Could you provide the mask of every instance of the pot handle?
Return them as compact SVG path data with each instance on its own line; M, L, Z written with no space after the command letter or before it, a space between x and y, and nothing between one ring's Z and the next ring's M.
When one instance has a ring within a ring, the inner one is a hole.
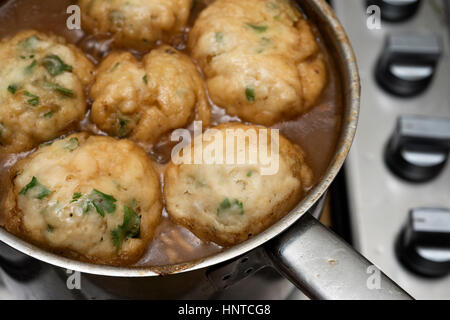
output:
M305 213L296 224L287 231L269 242L265 248L275 268L311 298L316 299L346 300L348 299L369 300L409 300L413 298L337 235L323 225L309 213Z

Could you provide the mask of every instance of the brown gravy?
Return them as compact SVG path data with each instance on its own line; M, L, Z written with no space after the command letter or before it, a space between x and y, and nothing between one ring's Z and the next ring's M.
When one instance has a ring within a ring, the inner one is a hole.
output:
M322 42L329 71L327 86L316 106L308 113L294 120L282 122L273 127L280 129L282 134L302 147L307 156L307 160L313 171L316 183L322 178L334 153L341 126L342 101L340 84L333 59L329 56ZM66 12L66 8L76 2L69 0L0 0L0 39L13 35L23 29L34 29L45 32L49 32L63 36L70 42L77 45L83 49L93 62L97 63L108 51L109 38L99 39L85 33L81 30L68 30L66 26L66 19L70 16ZM149 247L147 252L137 265L142 266L160 266L196 260L219 252L224 249L213 243L207 243L202 241L185 228L171 222L164 209L162 222L157 229L155 237ZM172 144L165 138L157 145L151 148L144 146L155 163L162 179L164 170L169 159ZM4 156L0 156L0 179L1 183L0 194L4 193L9 170L16 162L30 153L26 153ZM227 115L224 110L212 104L212 124L240 120ZM88 131L97 134L104 134L89 122L89 112L78 129ZM190 20L194 21L199 12L213 0L197 1ZM181 50L185 49L187 34L176 40L176 47ZM1 213L0 215L0 225L3 224ZM316 29L317 36L320 41L320 36ZM142 54L134 52L138 57Z

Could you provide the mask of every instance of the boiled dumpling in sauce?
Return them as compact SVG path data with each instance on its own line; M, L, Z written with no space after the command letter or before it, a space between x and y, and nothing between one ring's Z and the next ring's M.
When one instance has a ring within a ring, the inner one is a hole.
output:
M79 133L54 142L50 145L43 145L35 152L12 167L12 181L8 192L4 209L6 216L6 229L11 232L35 244L66 256L100 264L117 265L127 265L135 262L142 256L153 236L154 231L160 220L162 207L159 179L144 151L132 142L127 140L116 140L110 137L92 136L85 133Z
M84 30L94 34L111 34L114 40L114 44L121 47L126 47L133 48L137 50L147 50L155 46L158 41L170 42L172 38L183 31L188 21L192 5L192 0L110 0L106 1L84 0L80 0L78 3L81 9L82 15L82 26Z
M3 39L0 43L0 153L15 153L29 150L42 142L54 139L76 126L79 121L83 119L86 109L86 104L84 90L90 83L93 77L93 65L84 55L80 49L66 42L63 38L31 30L20 32L13 37Z
M202 121L204 127L209 126L210 116L210 110L202 78L195 66L189 57L169 46L164 45L144 56L142 61L138 61L134 56L127 52L113 52L101 63L98 69L95 81L89 94L93 101L91 116L92 121L101 129L111 135L121 138L127 137L135 141L152 144L156 143L161 136L175 129L187 126L194 120Z
M294 118L306 112L312 108L321 94L326 84L327 72L323 55L310 26L298 10L285 0L217 0L201 12L190 33L188 45L193 57L199 64L205 76L210 96L214 103L223 108L230 114L252 123L266 125L271 125L277 122Z
M204 155L221 140L224 147L227 143L227 131L235 135L237 139L233 149L224 151L227 156L233 154L237 161L226 162L214 153L209 163L204 161L198 164L192 162L171 163L165 173L164 193L167 211L173 221L186 227L202 240L211 241L224 246L236 245L263 231L288 213L299 201L312 184L312 173L306 161L302 150L280 135L279 142L272 140L272 130L267 129L267 142L259 138L259 134L265 128L234 123L227 123L211 129L221 132L220 138L205 138L202 144L194 142L191 146L191 156L200 154ZM279 156L279 161L273 156L270 168L266 168L265 158L259 156L255 162L248 157L240 163L237 160L238 150L243 150L247 154L261 155L262 149L272 150L272 144L278 147L273 149ZM238 139L247 140L245 145L238 144ZM248 137L254 134L256 138L252 141Z

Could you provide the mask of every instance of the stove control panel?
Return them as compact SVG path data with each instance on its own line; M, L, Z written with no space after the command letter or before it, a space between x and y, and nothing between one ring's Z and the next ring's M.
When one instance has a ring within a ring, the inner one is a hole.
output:
M421 1L419 0L368 0L367 3L368 6L372 5L376 5L380 7L381 11L381 16L383 20L391 22L400 22L410 18L415 15L420 5Z
M386 37L385 44L378 60L375 72L377 82L383 89L392 94L403 97L409 97L417 95L425 91L430 84L434 76L439 59L441 55L441 41L438 35L396 34L392 34Z
M411 182L427 182L437 177L445 167L447 162L450 150L450 119L438 118L422 116L403 116L398 117L395 129L386 146L385 153L385 161L389 169L397 176Z
M410 211L407 222L398 237L395 248L397 257L402 264L411 271L420 275L428 277L443 277L450 273L450 210L439 208L418 208Z
M447 226L449 214L438 208L450 208L450 163L449 159L450 109L450 0L399 1L334 0L335 11L343 24L355 52L361 79L361 109L356 136L345 165L345 183L347 192L350 229L354 246L416 299L450 299L450 275L447 271L450 258L447 232L435 232L435 226ZM434 241L441 244L436 249ZM439 277L430 280L430 276Z

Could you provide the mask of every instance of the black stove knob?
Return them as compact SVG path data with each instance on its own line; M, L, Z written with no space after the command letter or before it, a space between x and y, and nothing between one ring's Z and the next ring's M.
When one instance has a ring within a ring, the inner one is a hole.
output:
M438 35L426 35L397 34L387 36L383 50L376 65L375 76L377 83L386 91L397 96L404 97L411 97L419 94L426 90L430 84L436 71L437 65L441 55L441 41Z
M395 252L397 257L404 267L417 274L428 277L443 277L450 273L450 210L438 208L421 208L411 210L409 214L407 223L397 238L395 245Z
M437 177L446 165L449 156L450 146L450 119L419 116L400 116L397 121L395 130L387 144L384 155L385 162L390 170L399 177L408 181L420 183L429 181Z
M381 11L381 16L382 20L390 22L400 22L408 19L416 13L420 6L421 0L368 0L367 3L368 6L372 5L376 5L380 7Z

